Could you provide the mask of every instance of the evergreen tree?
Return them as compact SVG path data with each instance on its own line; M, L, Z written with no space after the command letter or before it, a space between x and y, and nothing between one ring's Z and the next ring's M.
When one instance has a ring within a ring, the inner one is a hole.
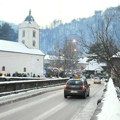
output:
M16 41L17 37L17 34L14 30L14 28L13 30L9 24L5 22L6 23L3 23L0 27L0 39L8 40L12 41Z

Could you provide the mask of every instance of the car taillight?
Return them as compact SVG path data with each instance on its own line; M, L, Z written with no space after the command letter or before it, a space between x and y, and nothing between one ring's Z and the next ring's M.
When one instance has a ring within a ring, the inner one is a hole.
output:
M65 84L64 88L68 88L70 86L67 84Z
M86 87L84 85L80 85L80 89L84 89Z

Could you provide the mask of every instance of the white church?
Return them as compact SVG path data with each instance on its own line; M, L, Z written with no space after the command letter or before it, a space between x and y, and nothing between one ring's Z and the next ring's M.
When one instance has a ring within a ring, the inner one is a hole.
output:
M2 76L4 75L5 77L8 73L11 77L14 73L23 73L27 74L27 75L32 77L33 75L37 76L41 76L40 77L44 75L43 70L44 72L44 54L40 49L40 37L39 26L35 21L32 15L31 16L31 11L29 11L29 15L27 16L23 22L24 23L19 24L18 42L13 42L4 40L0 40L0 75Z

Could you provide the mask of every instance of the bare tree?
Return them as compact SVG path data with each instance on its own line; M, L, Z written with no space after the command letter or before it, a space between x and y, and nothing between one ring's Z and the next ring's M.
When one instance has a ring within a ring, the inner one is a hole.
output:
M64 68L67 69L71 70L73 75L73 70L77 69L77 67L79 56L79 48L77 47L78 45L77 41L74 37L74 39L67 41L69 40L65 40L64 45L62 50L64 58Z
M105 62L107 65L107 71L110 75L111 74L111 70L113 70L114 76L115 76L119 77L120 80L120 65L119 63L119 68L117 63L117 70L116 67L115 62L113 62L113 59L111 59L113 55L114 55L119 51L120 51L119 47L115 38L115 33L112 28L112 21L115 20L116 16L116 15L114 12L112 15L108 13L109 14L104 15L103 19L102 20L102 21L98 19L96 24L89 26L89 28L91 32L91 40L90 42L86 42L86 40L84 35L81 31L81 36L82 46L83 46L87 49L89 54L95 54L96 56L90 58L92 59L96 58L99 62Z

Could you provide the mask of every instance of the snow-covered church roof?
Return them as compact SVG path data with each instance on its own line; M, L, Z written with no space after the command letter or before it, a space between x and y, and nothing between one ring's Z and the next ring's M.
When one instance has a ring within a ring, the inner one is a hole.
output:
M44 55L44 53L38 49L31 49L27 48L24 44L16 42L8 41L4 40L0 40L0 51L10 52L14 52L26 54L31 54L36 55L34 54L39 55Z

